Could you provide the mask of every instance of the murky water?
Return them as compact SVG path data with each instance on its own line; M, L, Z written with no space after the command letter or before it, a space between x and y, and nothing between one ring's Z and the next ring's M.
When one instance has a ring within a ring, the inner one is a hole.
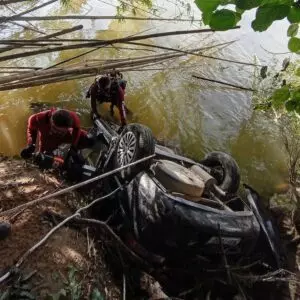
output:
M181 148L185 154L198 160L208 151L219 150L231 153L239 163L244 181L253 185L261 194L268 195L274 191L276 186L286 181L286 165L283 152L274 127L263 114L252 112L251 105L252 93L226 87L192 78L193 73L204 77L218 79L251 88L254 81L254 67L247 66L198 57L195 56L156 66L162 70L152 71L137 71L124 74L128 82L126 101L128 106L133 112L130 121L143 123L149 126L157 138L170 141ZM89 104L84 97L86 91L94 77L78 81L70 81L38 87L4 92L0 92L0 152L9 155L16 155L25 144L26 120L32 112L29 105L33 102L47 102L51 105L75 110L80 114L84 126L89 126ZM191 48L195 48L236 39L235 43L218 51L212 49L206 53L219 57L247 62L272 63L274 57L263 49L275 52L287 52L285 34L287 25L281 22L274 25L268 32L261 34L252 32L248 25L253 15L251 11L242 21L242 29L224 33L166 37L151 40L152 44L174 47L185 46ZM144 31L148 33L171 30L194 29L199 25L186 23L143 21L102 21L74 21L71 25L84 24L84 31L68 36L107 39L125 36ZM114 3L106 4L97 0L85 1L72 1L72 8L65 9L56 4L50 9L46 8L39 11L39 15L64 13L71 14L111 15L115 13ZM46 67L86 51L86 49L53 53L28 59L20 59L9 65ZM153 53L142 50L129 50L108 48L97 51L80 59L95 59L143 56ZM179 5L174 5L168 0L157 0L158 10L166 17L173 17L185 10ZM70 22L60 21L40 22L40 28L48 32L70 27ZM18 31L11 36L9 32L2 32L7 37L17 38L24 35ZM26 38L34 38L34 33L26 32ZM195 18L199 17L199 12L195 9ZM280 60L286 56L275 56ZM9 66L7 62L0 66Z

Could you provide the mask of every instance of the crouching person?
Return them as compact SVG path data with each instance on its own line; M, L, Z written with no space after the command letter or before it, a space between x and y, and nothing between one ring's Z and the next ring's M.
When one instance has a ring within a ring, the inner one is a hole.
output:
M20 154L22 158L27 159L31 158L33 154L36 150L40 153L51 155L61 144L71 144L68 154L65 160L72 156L74 160L79 160L78 149L87 148L93 146L93 140L89 139L86 132L80 128L80 120L76 113L74 112L62 109L54 109L41 112L30 116L28 120L27 133L27 146L22 150ZM38 146L36 146L37 140L38 142Z

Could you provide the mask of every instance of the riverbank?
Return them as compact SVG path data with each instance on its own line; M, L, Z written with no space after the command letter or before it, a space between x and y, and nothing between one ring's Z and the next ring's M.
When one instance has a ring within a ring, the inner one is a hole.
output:
M75 230L69 227L62 227L50 237L48 241L28 257L14 275L0 286L0 294L6 299L52 299L69 299L73 295L73 299L120 299L120 292L105 261L105 249L101 241L96 241L93 237L93 230L85 226ZM1 242L0 253L0 272L2 276L29 249L51 230L54 224L47 216L47 211L55 212L59 214L70 215L82 200L79 194L73 193L50 200L9 217L0 217L0 221L8 221L13 226L10 236ZM64 186L52 172L42 172L35 166L27 164L20 160L0 157L0 211L4 211L53 192ZM95 298L91 298L93 294Z

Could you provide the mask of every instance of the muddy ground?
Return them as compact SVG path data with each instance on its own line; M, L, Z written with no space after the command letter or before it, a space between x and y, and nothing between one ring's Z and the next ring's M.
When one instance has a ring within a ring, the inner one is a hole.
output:
M105 248L102 242L93 238L93 229L84 226L78 230L67 227L63 227L53 234L48 241L29 256L21 267L12 278L0 286L0 294L6 299L120 299L120 289L115 283L111 273L105 261L105 251L100 250ZM82 199L79 194L73 193L49 200L9 217L0 217L0 221L9 221L13 228L9 237L0 242L0 276L4 274L24 253L41 239L54 226L45 215L45 211L49 210L69 216ZM53 192L65 186L57 179L56 175L49 172L43 172L36 167L19 160L0 157L0 211L4 211Z

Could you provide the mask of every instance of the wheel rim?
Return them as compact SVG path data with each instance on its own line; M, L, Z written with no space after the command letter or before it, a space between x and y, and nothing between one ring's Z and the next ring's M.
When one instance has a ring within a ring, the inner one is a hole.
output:
M127 132L121 137L118 148L117 155L117 159L120 166L122 166L130 163L133 161L136 149L137 144L137 140L134 133L132 132Z

